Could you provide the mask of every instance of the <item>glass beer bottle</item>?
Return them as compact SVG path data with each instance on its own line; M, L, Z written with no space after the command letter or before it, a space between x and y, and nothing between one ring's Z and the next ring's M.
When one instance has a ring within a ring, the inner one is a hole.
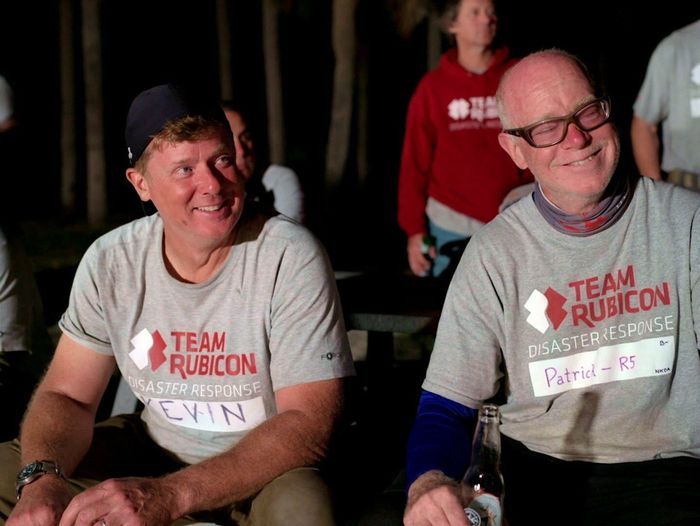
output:
M464 510L468 520L472 526L501 526L504 489L503 479L500 468L501 447L499 425L499 409L497 405L491 404L484 404L480 410L477 426L473 437L472 454L471 462L463 478L462 483L466 488L466 493L473 495L473 499Z

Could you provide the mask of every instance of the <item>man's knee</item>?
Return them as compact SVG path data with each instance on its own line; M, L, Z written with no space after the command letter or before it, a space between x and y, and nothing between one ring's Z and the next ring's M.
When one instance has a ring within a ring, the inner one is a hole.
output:
M330 492L318 469L311 468L298 468L285 473L268 484L253 500L250 513L250 521L253 526L293 525L318 526L335 524L333 514L332 501Z

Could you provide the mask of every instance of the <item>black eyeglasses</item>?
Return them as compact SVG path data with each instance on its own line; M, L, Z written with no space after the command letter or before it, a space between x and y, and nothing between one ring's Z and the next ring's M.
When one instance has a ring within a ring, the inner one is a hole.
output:
M573 123L581 130L586 132L595 130L607 122L610 116L610 101L608 97L602 97L587 103L569 115L564 117L543 120L525 127L503 130L503 133L521 137L532 146L536 148L545 148L561 143L566 137L569 125Z

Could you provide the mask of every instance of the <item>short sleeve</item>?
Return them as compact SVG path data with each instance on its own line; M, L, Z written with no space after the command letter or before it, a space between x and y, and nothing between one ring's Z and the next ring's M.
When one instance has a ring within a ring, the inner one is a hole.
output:
M353 375L354 370L335 280L327 257L322 247L310 234L306 233L291 243L283 256L271 305L270 351L271 355L271 375L275 390L290 385Z
M651 55L644 80L634 104L634 114L647 122L657 124L666 118L669 113L669 102L671 90L671 84L674 80L673 69L673 50L671 41L667 38L659 44Z

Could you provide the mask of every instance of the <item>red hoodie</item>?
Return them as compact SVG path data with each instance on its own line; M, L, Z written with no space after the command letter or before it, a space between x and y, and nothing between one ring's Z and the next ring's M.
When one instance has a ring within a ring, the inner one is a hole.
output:
M520 170L498 143L497 136L501 128L496 110L495 93L502 74L517 61L509 57L507 48L497 50L491 65L482 75L469 72L457 62L457 51L455 47L442 56L437 68L427 73L421 80L409 104L399 180L398 199L398 217L400 226L408 236L426 231L425 210L428 196L454 210L483 222L487 222L494 218L505 195L514 187L533 181L530 172Z

